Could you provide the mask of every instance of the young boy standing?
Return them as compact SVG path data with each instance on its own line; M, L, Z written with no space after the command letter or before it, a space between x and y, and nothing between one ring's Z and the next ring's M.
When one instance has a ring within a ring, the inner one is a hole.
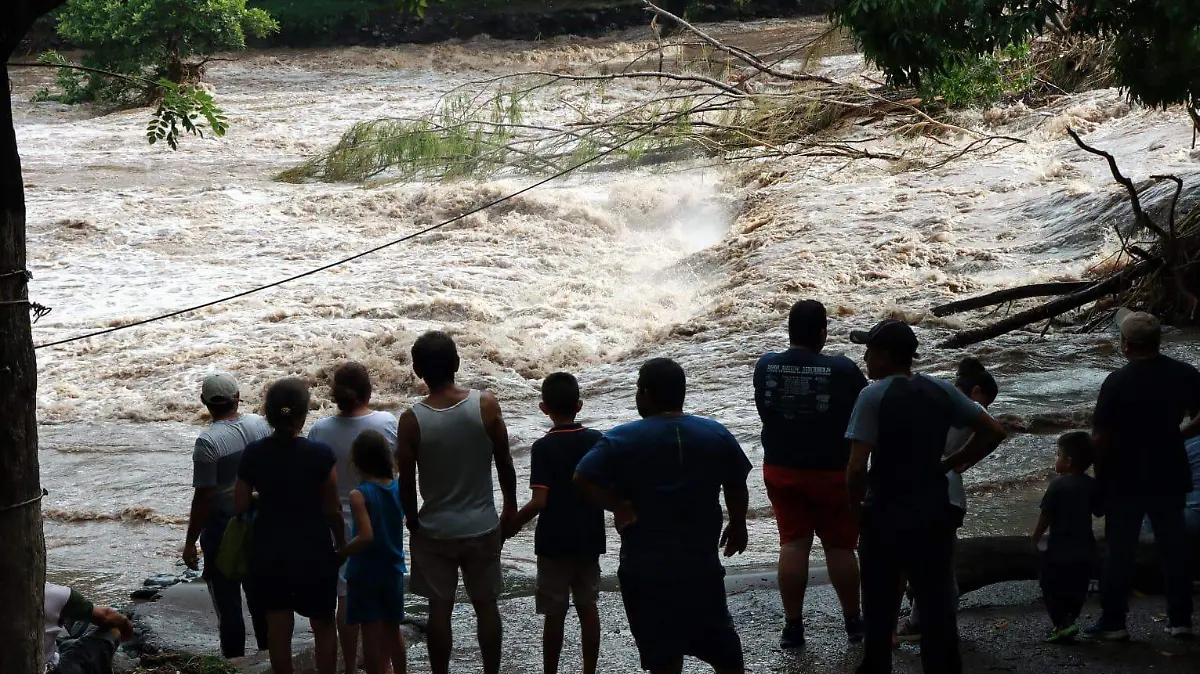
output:
M1047 640L1048 644L1070 641L1080 632L1076 622L1083 606L1095 563L1096 545L1092 527L1092 516L1100 513L1098 491L1095 482L1086 472L1093 462L1093 451L1090 434L1077 430L1059 437L1055 470L1058 475L1050 484L1041 503L1041 514L1033 535L1033 543L1038 547L1048 528L1050 534L1042 559L1040 582L1048 612L1053 624L1053 629Z
M532 499L518 513L511 536L535 517L539 518L535 535L535 551L537 558L536 609L544 618L543 651L545 674L557 674L563 641L565 618L573 597L581 628L581 643L584 674L595 674L599 652L600 626L597 605L600 577L599 556L606 551L603 510L586 502L572 482L577 465L603 435L576 423L575 419L582 406L578 383L570 373L550 374L543 382L540 409L553 422L553 429L532 445L531 464Z

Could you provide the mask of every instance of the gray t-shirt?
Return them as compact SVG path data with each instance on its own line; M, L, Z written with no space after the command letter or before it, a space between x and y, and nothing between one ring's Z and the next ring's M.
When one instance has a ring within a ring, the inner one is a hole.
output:
M242 414L238 419L225 421L216 421L197 438L193 451L194 474L193 486L198 488L205 487L215 487L212 509L212 517L233 517L235 513L233 504L235 484L243 451L248 444L270 435L271 429L263 418L254 414Z
M395 450L398 424L397 419L393 414L382 411L373 411L363 416L353 417L340 415L323 418L314 424L307 435L309 440L325 443L332 448L337 461L336 467L339 495L342 501L344 515L349 516L349 495L362 481L351 466L351 446L359 434L367 430L377 431L385 437L391 450Z

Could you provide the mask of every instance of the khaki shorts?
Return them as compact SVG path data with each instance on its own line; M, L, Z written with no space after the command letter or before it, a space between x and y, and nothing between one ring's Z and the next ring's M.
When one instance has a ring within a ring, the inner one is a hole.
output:
M411 562L410 591L431 601L455 602L460 568L466 593L472 603L496 601L504 588L500 564L500 554L503 540L499 529L490 533L469 539L436 539L428 537L419 531L410 537L410 556Z
M552 558L541 556L537 557L537 571L535 603L537 613L541 615L558 615L566 613L573 597L576 607L595 606L598 599L600 584L600 565L597 557L577 558Z

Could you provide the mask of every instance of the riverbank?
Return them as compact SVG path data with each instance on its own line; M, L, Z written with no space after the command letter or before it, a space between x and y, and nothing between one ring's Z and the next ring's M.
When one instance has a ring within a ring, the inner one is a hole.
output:
M967 595L960 604L959 623L965 672L1010 672L1014 674L1040 674L1078 668L1105 674L1156 672L1171 674L1196 672L1200 666L1200 642L1172 640L1163 632L1162 597L1134 597L1128 624L1134 640L1127 644L1082 643L1056 646L1041 643L1049 624L1035 581L999 584ZM801 653L785 653L776 647L783 610L772 582L741 577L730 584L730 609L742 639L748 673L794 673L816 671L851 674L861 657L861 646L847 645L835 594L827 584L810 587L806 607L807 649ZM171 589L159 603L139 608L141 625L173 633L155 641L160 647L184 644L198 654L216 652L215 624L202 584L191 584ZM507 599L501 609L505 621L504 672L512 674L541 671L541 625L530 596ZM600 672L638 672L636 648L630 635L619 594L606 590L599 601L602 626ZM454 612L455 636L451 668L456 674L481 672L474 636L474 618L469 605L459 605ZM311 637L304 622L296 623L297 674L311 672ZM569 619L561 671L576 671L581 664L575 620ZM895 654L896 674L920 673L919 648L906 644ZM418 633L410 630L409 672L429 672L426 651ZM234 663L245 674L268 674L265 653ZM1081 624L1094 619L1098 613L1098 599L1090 596ZM690 660L683 671L702 672L707 669ZM814 568L814 583L822 583L822 571Z

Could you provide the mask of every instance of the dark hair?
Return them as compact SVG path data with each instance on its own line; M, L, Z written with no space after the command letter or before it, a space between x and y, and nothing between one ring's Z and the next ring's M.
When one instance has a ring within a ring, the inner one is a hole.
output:
M206 402L204 403L213 419L230 414L237 410L239 406L239 400L235 399L233 400L223 400L216 402Z
M350 412L362 405L366 404L370 400L372 389L369 373L364 366L356 362L348 362L340 366L335 370L332 380L332 396L339 409L344 412Z
M676 411L682 409L686 392L686 378L683 368L676 362L668 358L655 358L646 362L639 370L637 386L639 390L647 394L661 411Z
M989 399L994 400L998 394L998 385L995 379L979 360L973 357L966 357L959 363L955 385L964 393L969 395L974 388L978 386L983 394Z
M1058 438L1057 445L1063 456L1072 461L1072 471L1085 472L1092 464L1094 459L1091 435L1085 431L1073 431L1063 434Z
M791 344L816 349L821 346L822 336L827 327L827 315L825 307L821 302L809 299L796 302L792 307L789 314L788 323L789 340Z
M440 331L430 331L423 334L415 341L411 350L414 372L431 387L453 382L460 363L455 342L447 333Z
M310 399L309 389L305 381L297 378L285 378L275 382L267 390L264 403L265 413L268 422L277 434L293 435L302 429L307 416Z
M556 372L546 377L542 383L541 388L542 401L548 413L563 416L575 416L580 398L580 392L578 383L575 377L569 373L563 372Z
M365 430L356 437L351 446L351 462L356 469L364 478L369 477L379 479L393 479L395 475L395 467L391 449L385 437L377 431L371 430Z

